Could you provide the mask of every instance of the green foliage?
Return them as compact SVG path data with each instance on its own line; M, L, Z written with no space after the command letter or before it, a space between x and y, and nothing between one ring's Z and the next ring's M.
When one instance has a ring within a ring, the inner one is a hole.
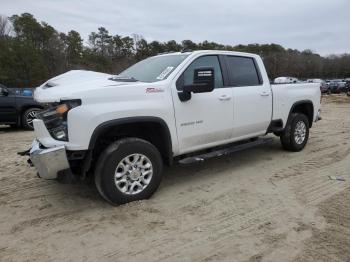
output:
M83 41L79 33L73 30L71 30L67 35L61 34L61 40L63 41L65 50L67 51L65 52L66 58L66 67L69 68L74 68L78 66L82 63L83 53Z
M190 40L183 40L182 43L183 49L186 50L197 50L198 48L197 44Z
M0 41L0 82L4 83L8 85L21 86L30 86L34 84L41 82L47 78L48 74L48 70L42 57L39 52L36 52L31 45L11 39L7 39L7 41Z
M214 42L204 41L200 43L196 43L191 40L183 40L180 44L174 40L166 42L153 41L149 43L139 35L128 36L110 35L107 29L103 27L99 27L97 32L92 32L88 39L89 46L83 46L83 40L78 32L71 30L67 34L59 33L52 27L46 23L37 21L33 15L26 13L19 15L14 15L10 18L0 17L0 83L10 86L37 86L52 77L72 69L82 69L113 73L118 73L134 63L147 57L166 52L177 52L185 49L190 50L225 50L247 52L258 54L262 56L270 78L281 76L294 76L300 78L337 78L350 77L350 54L335 56L323 57L308 50L300 51L286 48L276 44L253 44L232 46L219 44ZM12 27L12 33L8 33Z
M6 36L0 39L0 43L1 47L0 52L0 82L12 86L35 86L43 82L51 76L64 72L65 68L64 64L65 60L63 56L63 44L56 30L44 22L40 23L30 14L25 13L20 16L15 15L10 18L12 25L14 36Z
M182 45L178 43L174 40L171 40L163 44L166 52L176 52L181 51L183 47L182 46Z

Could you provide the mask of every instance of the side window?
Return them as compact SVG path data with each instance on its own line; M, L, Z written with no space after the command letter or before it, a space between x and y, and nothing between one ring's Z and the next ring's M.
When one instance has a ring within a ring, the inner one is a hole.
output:
M193 83L194 70L195 68L206 67L212 67L214 68L215 76L215 88L222 88L223 86L223 79L219 60L217 56L213 55L209 55L207 56L203 56L198 58L190 64L186 70L183 73L179 79L181 81L178 81L177 86L177 90L181 90L183 85L192 85Z
M259 78L259 74L256 68L253 58L246 57L230 56L226 56L228 68L230 82L230 86L254 86L262 84Z

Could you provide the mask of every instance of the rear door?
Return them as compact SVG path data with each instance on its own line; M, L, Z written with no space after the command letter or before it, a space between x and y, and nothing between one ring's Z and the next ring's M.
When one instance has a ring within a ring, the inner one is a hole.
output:
M3 123L15 123L18 121L17 120L16 99L15 94L11 89L6 89L10 92L6 95L0 93L0 122ZM1 88L5 88L4 86L0 85Z
M220 58L216 55L205 55L197 58L188 66L173 84L172 89L176 123L180 153L184 153L224 143L228 140L232 138L233 110L232 89L224 86L224 83ZM193 84L194 68L209 67L214 68L215 80L215 87L212 92L202 93L192 93L190 101L181 101L178 94L182 92L183 85L189 85Z
M272 115L272 93L269 81L264 81L259 69L258 63L254 57L236 56L226 55L225 57L229 79L229 84L233 91L234 123L233 122L234 138L242 138L255 136L265 134L270 123Z

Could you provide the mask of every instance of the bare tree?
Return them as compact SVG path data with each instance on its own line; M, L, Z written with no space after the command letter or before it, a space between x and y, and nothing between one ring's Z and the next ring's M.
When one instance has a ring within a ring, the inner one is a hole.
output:
M3 36L9 35L9 34L11 30L11 28L8 18L5 16L0 15L0 38L5 37Z

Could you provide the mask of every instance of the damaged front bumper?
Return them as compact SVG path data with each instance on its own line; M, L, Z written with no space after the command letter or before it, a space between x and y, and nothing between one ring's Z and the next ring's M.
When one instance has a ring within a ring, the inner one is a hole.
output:
M45 148L35 139L32 144L29 154L30 160L37 170L40 177L46 179L57 179L59 172L70 171L70 166L67 158L65 146L61 145L56 147L49 148Z

